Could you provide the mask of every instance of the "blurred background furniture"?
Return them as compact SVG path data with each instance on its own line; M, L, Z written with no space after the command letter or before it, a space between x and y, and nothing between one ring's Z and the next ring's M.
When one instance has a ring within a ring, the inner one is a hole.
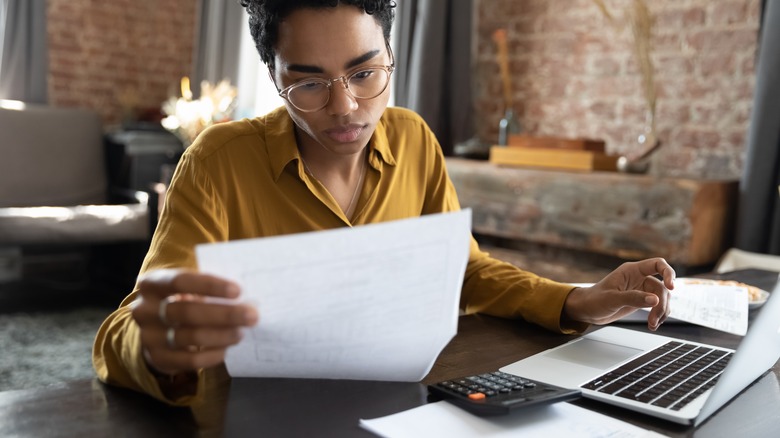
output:
M106 157L108 161L109 182L112 186L129 188L133 190L148 191L156 184L161 182L167 185L174 169L184 150L182 143L175 135L165 129L158 123L137 123L131 126L123 126L121 130L106 134Z
M562 171L534 168L497 166L489 162L447 157L447 168L462 207L473 209L472 227L478 241L491 251L489 245L526 252L534 251L543 256L554 248L577 256L568 260L557 254L554 258L564 262L566 275L573 274L571 266L592 271L599 266L615 269L622 261L660 256L666 258L675 268L680 276L709 271L733 240L733 213L736 204L738 181L661 177L625 174L614 172L584 172ZM583 278L550 277L560 281L585 282L593 281Z
M731 248L725 252L716 265L713 271L717 273L721 273L746 269L761 269L780 273L780 256L768 254L756 253L735 248Z
M156 223L156 208L150 209L150 193L111 186L108 177L103 128L100 116L93 110L17 104L15 109L0 104L0 127L3 158L0 162L0 260L0 282L19 281L49 281L66 289L83 289L95 286L99 276L125 294L132 285ZM45 265L56 266L62 275L58 280L45 272Z
M184 150L182 142L172 133L166 130L158 123L136 123L131 125L125 125L119 130L107 134L105 138L109 185L113 187L121 187L151 193L153 198L157 199L156 205L152 202L153 215L158 216L165 198L165 194L176 166ZM156 218L151 218L152 228L156 223Z

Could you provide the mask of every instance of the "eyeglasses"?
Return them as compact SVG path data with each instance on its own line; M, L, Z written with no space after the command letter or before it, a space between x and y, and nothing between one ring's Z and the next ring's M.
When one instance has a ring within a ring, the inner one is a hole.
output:
M305 79L289 86L280 91L279 95L299 110L303 112L313 112L324 108L329 102L332 86L339 81L343 83L347 91L353 98L366 100L375 98L384 92L388 85L390 77L394 70L394 62L392 51L389 51L391 59L391 65L361 67L350 73L333 79L313 78Z

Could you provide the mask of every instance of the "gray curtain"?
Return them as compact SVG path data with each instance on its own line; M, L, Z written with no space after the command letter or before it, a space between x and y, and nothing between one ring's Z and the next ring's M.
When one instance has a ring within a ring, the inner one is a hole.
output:
M48 63L46 20L46 0L0 0L0 7L4 7L5 15L5 23L0 54L0 99L8 99L19 100L30 103L47 103L47 85Z
M455 144L467 140L474 132L472 113L471 78L471 45L473 0L399 0L395 28L397 35L395 86L396 104L416 111L424 118L438 138L445 153L451 156Z
M764 4L762 27L760 35L756 82L750 128L748 136L746 163L740 184L739 206L735 247L749 251L770 254L780 254L780 80L780 0L767 0Z
M200 0L198 24L198 39L195 49L192 79L193 92L197 98L200 93L200 81L205 80L215 83L227 78L233 85L237 84L241 33L247 25L242 15L243 9L238 0Z

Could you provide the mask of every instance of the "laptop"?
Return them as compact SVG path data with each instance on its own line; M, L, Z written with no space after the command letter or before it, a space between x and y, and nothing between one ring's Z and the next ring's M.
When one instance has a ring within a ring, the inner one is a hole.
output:
M681 424L697 426L774 365L780 357L780 281L773 291L736 350L732 350L670 337L611 326L604 327L560 346L540 353L501 368L501 371L563 387L580 389L583 397L597 400Z

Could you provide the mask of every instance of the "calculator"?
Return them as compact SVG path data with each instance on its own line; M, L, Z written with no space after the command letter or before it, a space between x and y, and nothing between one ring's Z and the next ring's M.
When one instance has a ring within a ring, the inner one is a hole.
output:
M428 390L434 398L446 400L474 414L482 416L502 415L531 406L535 406L579 399L581 392L577 389L568 389L497 371L493 372L443 381L428 386Z

